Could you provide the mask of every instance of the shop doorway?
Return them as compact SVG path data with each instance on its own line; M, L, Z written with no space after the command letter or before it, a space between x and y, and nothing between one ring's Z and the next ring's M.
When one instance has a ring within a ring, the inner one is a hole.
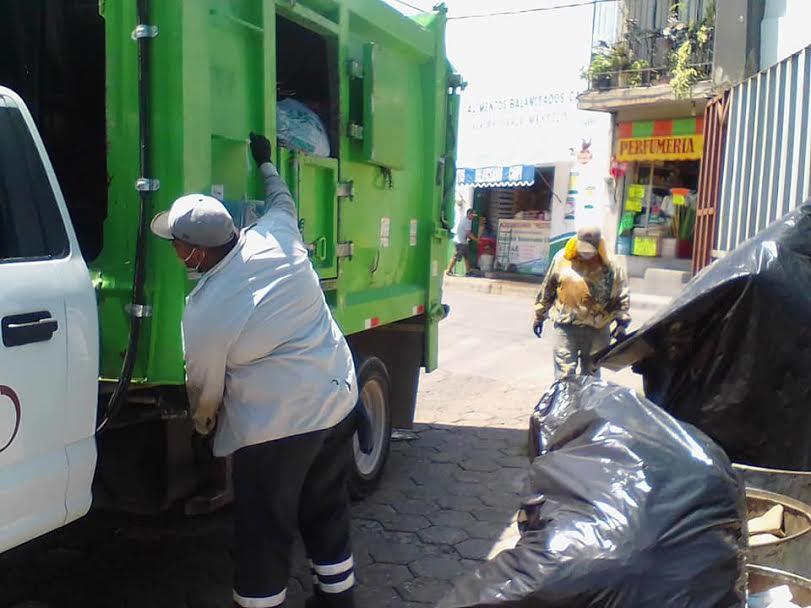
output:
M550 231L555 174L555 166L537 166L534 170L534 178L532 184L501 187L476 187L474 194L474 207L479 215L478 233L480 237L478 267L484 272L492 271L528 275L543 275L548 267Z
M700 161L658 161L629 163L623 191L623 211L618 229L617 253L629 256L629 264L642 261L637 258L656 259L655 266L689 270L691 262L693 237L695 226L697 193Z

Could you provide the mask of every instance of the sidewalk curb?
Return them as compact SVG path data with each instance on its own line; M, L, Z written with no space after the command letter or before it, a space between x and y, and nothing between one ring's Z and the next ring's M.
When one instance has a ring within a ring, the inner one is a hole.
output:
M444 289L457 292L466 291L494 295L513 295L524 296L533 301L540 288L540 284L499 280L482 278L458 277L452 277L446 276L444 282ZM659 310L671 303L672 297L643 293L631 292L631 304L633 309L644 310Z

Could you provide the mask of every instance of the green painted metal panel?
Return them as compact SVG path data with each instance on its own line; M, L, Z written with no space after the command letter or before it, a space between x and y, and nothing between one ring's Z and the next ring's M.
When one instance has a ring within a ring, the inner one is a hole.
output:
M277 91L277 62L285 62L285 49L276 47L276 23L283 18L326 39L333 119L333 159L316 159L275 150L279 169L298 199L303 237L312 246L316 271L330 283L327 299L346 334L365 330L371 318L385 324L426 313L426 368L437 365L438 323L442 316L442 269L446 262L449 220L452 216L457 97L448 95L449 66L444 51L445 11L409 20L378 0L151 0L152 20L161 33L152 41L152 142L154 172L162 187L150 197L150 214L169 207L175 198L187 192L214 192L233 205L262 198L262 180L249 158L247 135L252 129L274 138ZM135 0L104 2L106 49L106 59L109 202L102 254L91 264L99 297L102 338L102 373L105 378L117 378L128 337L128 319L124 308L130 298L138 205L134 183L138 176L137 48L130 35L136 23ZM192 286L169 244L150 238L147 249L147 297L154 314L146 324L139 353L135 381L152 384L181 384L184 379L179 325L186 295ZM373 47L372 70L354 78L348 67L353 60L363 66ZM353 198L336 198L337 181L353 183ZM353 256L337 259L336 244L352 242ZM350 123L364 124L364 141L351 139ZM373 107L364 91L367 86L376 95ZM371 153L366 148L365 135L370 134Z
M436 369L438 365L439 323L445 316L442 300L442 283L447 259L445 254L448 244L455 202L455 169L460 99L455 93L449 94L449 80L452 70L445 56L445 30L447 16L444 5L440 5L440 10L434 14L421 16L418 20L436 36L437 49L431 63L423 70L422 81L424 89L431 92L433 99L431 105L433 111L426 113L425 127L431 133L434 148L438 151L438 161L428 169L433 178L425 181L426 197L430 200L439 200L440 207L438 218L435 214L431 233L430 272L428 283L427 321L424 365L427 372Z
M338 267L336 252L338 215L337 194L338 160L331 158L320 158L304 155L294 155L292 160L297 166L295 171L297 180L296 197L299 213L299 225L304 242L310 250L313 266L322 279L336 278Z
M405 165L405 152L401 142L405 139L407 124L400 118L405 114L410 98L409 91L405 90L400 76L408 63L398 52L370 42L364 48L364 91L363 138L365 158L370 162L394 169L403 169Z

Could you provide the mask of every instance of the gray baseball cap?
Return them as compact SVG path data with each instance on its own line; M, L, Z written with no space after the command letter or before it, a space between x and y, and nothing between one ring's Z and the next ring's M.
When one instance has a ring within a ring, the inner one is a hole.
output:
M180 240L197 247L218 247L228 243L238 234L232 218L222 203L213 197L202 194L189 194L176 199L169 210L159 213L151 221L151 230L157 236L166 240Z
M598 252L601 239L601 229L596 226L591 226L587 227L582 227L577 230L577 251L581 253L596 253Z

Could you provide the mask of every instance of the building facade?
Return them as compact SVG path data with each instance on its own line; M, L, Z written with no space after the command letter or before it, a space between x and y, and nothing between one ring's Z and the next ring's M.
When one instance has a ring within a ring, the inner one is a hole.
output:
M451 18L448 33L449 56L468 84L462 95L460 116L457 182L460 206L475 208L486 223L483 234L494 242L493 257L478 260L483 270L543 275L552 257L574 233L580 223L598 223L610 198L604 178L609 168L611 151L611 117L579 110L577 98L586 86L579 73L588 59L595 12L590 5L534 12L515 12L526 6L526 2L480 3L464 1L449 4ZM497 5L496 14L480 18L452 18L493 11Z
M619 0L595 5L603 16L594 22L615 24L615 30L595 30L589 69L589 90L579 97L579 108L611 114L613 124L611 178L614 205L605 218L604 231L613 237L615 252L627 256L629 274L640 276L651 266L691 271L701 162L704 151L704 113L708 103L717 93L743 80L760 68L761 32L766 2L761 0Z
M539 0L528 11L526 0L445 0L449 11L447 46L449 58L468 84L461 96L460 126L458 136L457 215L474 206L483 219L477 228L482 236L478 265L485 270L543 275L553 254L573 235L579 223L597 223L609 200L605 179L611 156L611 117L577 109L577 98L586 86L579 72L588 61L595 14L592 4L562 7L555 0ZM432 6L430 0L391 1L392 6L411 16Z

